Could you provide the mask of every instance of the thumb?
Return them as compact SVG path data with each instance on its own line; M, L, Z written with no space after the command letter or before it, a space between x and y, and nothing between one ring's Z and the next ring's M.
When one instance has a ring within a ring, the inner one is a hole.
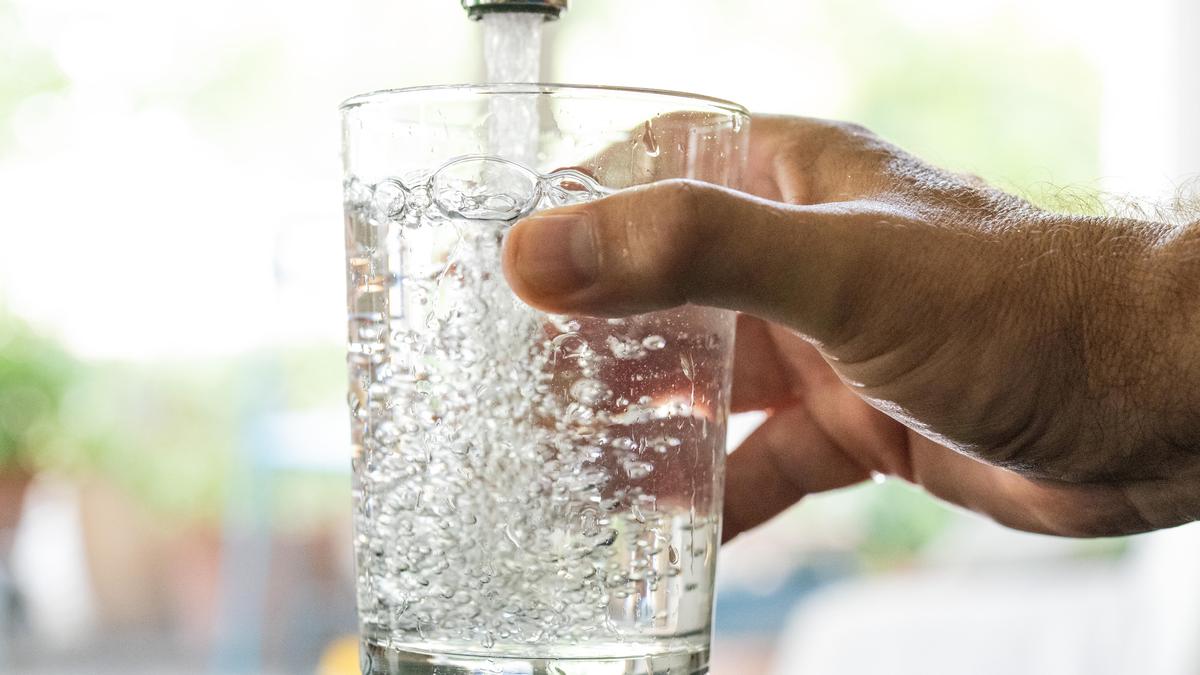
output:
M540 212L517 223L508 234L503 254L504 271L514 291L530 305L552 312L609 316L626 315L692 303L744 311L789 325L819 340L832 329L854 297L846 297L857 264L866 257L861 249L870 239L861 227L852 226L847 205L794 206L765 200L725 188L684 180L671 180L633 188L593 202Z

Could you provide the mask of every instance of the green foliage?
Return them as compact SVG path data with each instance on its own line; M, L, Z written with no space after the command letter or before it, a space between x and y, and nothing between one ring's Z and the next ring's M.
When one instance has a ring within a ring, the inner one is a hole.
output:
M37 334L24 322L0 311L0 469L11 463L31 464L36 454L52 441L59 427L59 415L62 399L78 368L77 364L54 342Z
M73 385L64 400L62 427L54 443L43 452L40 464L71 473L99 473L155 511L179 518L208 520L219 516L227 501L228 491L249 471L247 429L260 414L339 404L344 386L344 361L337 346L319 345L275 351L263 351L232 358L182 362L93 364ZM305 514L321 510L305 502L305 496L293 488L276 493L284 512L301 503ZM344 507L348 498L343 492L337 506Z
M103 476L155 512L179 519L200 520L217 518L226 504L230 486L243 479L249 469L247 428L258 416L279 411L342 406L345 367L340 345L316 345L253 353L234 358L148 363L80 363L52 341L37 335L22 321L0 313L0 469L10 463L77 476ZM276 485L251 487L272 490L274 509L296 516L289 519L311 521L349 503L345 476L285 476ZM330 448L331 453L342 453L344 448Z
M157 511L201 517L214 514L219 506L236 427L236 410L229 405L232 391L228 369L212 364L191 365L94 364L75 382L64 401L62 430L55 443L46 449L40 464L74 475L101 474Z
M864 538L860 550L865 563L870 566L889 566L908 561L941 531L956 515L952 509L921 490L896 479L871 487L862 495L865 501L864 515Z
M855 75L847 115L918 155L948 168L978 175L1003 188L1019 192L1039 203L1087 211L1097 209L1095 181L1099 178L1099 105L1101 89L1098 72L1077 49L1039 38L1023 18L999 10L994 18L961 33L949 32L944 26L926 29L903 23L897 15L900 4L872 2L839 4L854 28L839 44L847 70ZM1062 185L1080 186L1065 194Z

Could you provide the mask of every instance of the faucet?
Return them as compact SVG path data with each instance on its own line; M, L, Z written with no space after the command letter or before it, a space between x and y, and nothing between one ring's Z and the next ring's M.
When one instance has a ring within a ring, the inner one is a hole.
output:
M558 19L561 14L568 8L568 0L461 0L462 5L472 20L480 20L484 14L492 12L530 12L543 14L547 21Z

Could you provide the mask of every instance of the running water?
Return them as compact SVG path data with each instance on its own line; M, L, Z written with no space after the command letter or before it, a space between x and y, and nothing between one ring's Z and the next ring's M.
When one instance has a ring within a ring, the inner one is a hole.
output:
M350 308L351 411L355 444L355 545L365 673L689 673L706 659L720 503L713 471L723 453L732 321L725 312L692 306L623 320L547 315L521 303L504 281L499 262L504 232L517 219L535 210L597 199L610 191L577 169L537 170L537 95L497 95L489 100L489 154L449 158L428 169L368 183L349 176L345 188ZM537 81L541 15L496 12L483 18L489 80Z
M482 18L485 68L487 83L530 83L540 81L541 41L544 18L540 13L504 12L492 12Z
M482 17L485 67L487 83L535 83L540 81L541 40L544 18L540 13L524 12L492 12ZM539 120L536 97L499 95L490 100L489 137L491 153L528 166L536 165Z

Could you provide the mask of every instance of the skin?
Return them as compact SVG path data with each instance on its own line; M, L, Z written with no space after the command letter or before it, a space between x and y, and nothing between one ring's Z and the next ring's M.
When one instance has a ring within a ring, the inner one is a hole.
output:
M770 518L808 494L849 486L878 472L911 481L943 499L1022 530L1071 536L1119 535L1172 526L1200 519L1200 225L1068 216L1046 212L978 181L934 168L856 125L793 117L754 118L747 193L675 179L626 190L596 202L545 211L515 224L504 246L504 271L515 292L531 305L553 312L619 316L693 303L739 310L732 409L767 411L768 420L728 458L725 514L727 539Z

